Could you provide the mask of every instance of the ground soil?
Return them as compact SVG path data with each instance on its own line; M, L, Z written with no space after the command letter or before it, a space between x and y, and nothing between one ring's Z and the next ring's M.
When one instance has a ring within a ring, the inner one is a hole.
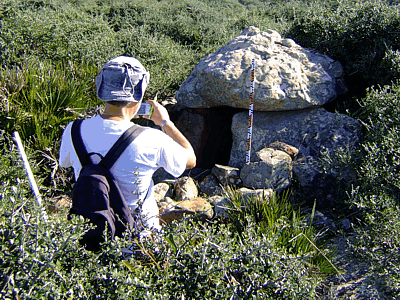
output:
M336 254L332 261L337 268L343 272L338 275L332 276L325 281L321 286L321 299L355 299L359 300L382 299L389 299L383 286L376 278L371 266L366 261L361 261L355 257L352 253L350 245L351 241L354 237L352 233L348 233L345 235L339 234L334 237L325 246L331 249L336 248Z

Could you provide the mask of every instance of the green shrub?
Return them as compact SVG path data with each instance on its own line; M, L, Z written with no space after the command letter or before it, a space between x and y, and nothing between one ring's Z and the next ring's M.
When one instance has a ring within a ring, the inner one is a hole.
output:
M150 83L146 93L145 98L149 97L153 97L157 91L160 98L173 95L179 88L182 83L189 75L194 65L198 58L193 51L189 51L188 48L177 43L167 36L156 33L149 34L148 31L141 27L137 28L129 28L120 29L119 36L123 40L122 45L124 49L121 53L133 56L140 60L150 73Z
M268 198L265 194L260 198L254 196L246 199L239 193L230 188L226 190L229 221L233 224L234 232L238 232L239 238L247 229L248 224L254 223L258 234L265 235L274 240L276 246L284 249L289 253L296 256L308 253L308 258L307 263L313 266L318 272L325 273L333 273L337 272L327 256L320 251L318 247L323 247L322 241L317 239L317 233L311 225L313 217L314 211L308 219L298 211L295 210L289 200L287 193L280 195L274 193Z
M41 60L64 61L75 60L101 63L115 54L113 47L117 42L114 32L103 19L86 13L64 2L40 1L7 1L2 6L0 13L1 25L2 29L0 33L0 55L3 68L7 66L11 67L18 63L23 63L25 59L33 56Z
M388 4L384 1L354 1L348 0L338 2L332 6L327 6L317 3L310 9L298 17L296 22L288 33L296 42L305 47L311 48L326 54L342 63L345 69L345 80L353 94L364 95L365 88L378 84L390 84L392 80L398 79L400 74L392 58L398 60L398 51L400 47L400 40L397 33L400 28L400 17L398 9Z
M0 77L7 92L5 96L7 103L7 109L0 111L0 117L1 127L9 132L18 131L23 140L38 150L51 149L53 154L57 151L57 143L64 125L74 118L73 110L86 107L95 103L93 78L97 71L88 65L73 63L58 63L29 61L21 68L6 69L0 72ZM18 84L14 89L9 87Z
M365 138L360 153L362 160L358 168L360 183L357 191L358 199L363 199L368 202L358 203L364 207L366 206L373 210L379 210L386 205L384 199L388 198L399 201L400 191L400 138L398 133L400 129L400 115L399 110L400 100L400 87L399 83L392 84L394 85L368 89L366 97L360 100L361 109L358 116L363 120L366 128Z
M150 0L145 2L121 0L113 1L36 1L10 0L4 2L0 10L1 27L0 36L0 54L3 69L21 65L28 59L35 57L39 60L84 62L99 67L112 57L124 54L137 56L153 74L149 88L152 95L158 89L161 95L173 95L192 70L199 59L218 49L248 26L258 26L263 30L272 28L284 33L290 26L299 11L307 7L300 1L282 2L256 1L249 3L241 3L237 1L202 1L192 0L184 2Z
M400 295L400 221L398 217L400 212L398 205L393 205L390 199L382 200L380 201L390 203L385 209L368 214L369 226L357 228L355 237L349 245L355 257L370 264L371 268L372 279L382 291L382 296L386 299L398 299Z
M283 245L281 236L292 221L275 223L276 231L273 236L260 232L258 225L249 217L239 237L233 226L216 222L198 223L188 219L165 226L163 236L155 235L150 239L131 241L129 234L113 241L106 240L99 253L88 252L77 242L88 227L81 218L66 219L66 210L55 213L47 212L47 221L43 220L41 210L36 206L16 150L11 150L8 134L2 134L0 141L5 146L0 159L0 178L3 188L0 194L0 296L5 299L69 299L73 298L102 299L175 299L179 298L224 299L294 299L315 298L318 284L324 276L315 264L310 263L310 255L315 255L315 248L309 250L305 249L294 254L287 245ZM123 256L123 248L130 247L134 241L139 246L140 252L130 257ZM297 241L296 236L291 243Z
M400 244L399 235L400 231L399 212L400 187L399 183L400 159L400 138L399 133L400 119L399 106L400 86L398 82L388 86L367 89L367 96L359 101L361 109L358 114L365 127L365 134L359 150L356 154L357 164L352 165L358 174L358 179L348 191L350 204L355 208L357 221L365 225L355 227L355 236L348 242L355 257L368 263L371 267L372 279L382 292L384 298L397 299L400 295L400 272L399 265L400 261L399 252Z
M9 209L3 200L0 235L1 261L2 296L6 298L19 297L23 299L51 298L55 299L74 298L87 298L172 299L181 298L192 299L196 297L204 299L262 299L267 297L275 299L298 299L314 297L318 279L315 272L305 262L307 256L293 256L275 245L274 240L262 235L256 234L254 226L248 226L241 244L232 240L232 234L229 228L221 224L202 226L187 221L166 229L164 237L160 240L141 244L143 251L141 256L136 256L123 260L121 248L130 244L127 239L104 243L101 253L91 253L79 247L77 241L84 229L81 219L75 225L58 216L51 216L47 224L37 217L38 212L24 203L16 201ZM156 246L159 252L154 251Z
M162 286L172 291L168 294L175 298L183 297L191 299L197 297L208 299L245 299L286 298L300 299L304 297L314 297L316 275L306 262L306 257L302 255L294 256L276 244L276 239L258 233L257 225L250 221L242 233L242 238L238 239L231 227L221 224L209 224L201 227L188 223L177 224L167 229L168 251L164 254L166 258L164 264L168 269L168 274L161 274L156 278L162 282Z

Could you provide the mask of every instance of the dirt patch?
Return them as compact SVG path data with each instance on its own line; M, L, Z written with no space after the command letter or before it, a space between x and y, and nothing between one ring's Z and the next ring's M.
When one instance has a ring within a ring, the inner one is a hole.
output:
M332 261L337 268L343 272L339 275L336 275L329 278L322 284L322 295L321 299L355 299L359 300L370 299L388 299L379 291L379 284L376 280L371 266L367 262L358 260L352 253L350 245L351 241L355 237L351 234L345 235L337 235L325 246L330 249L335 249L336 254Z

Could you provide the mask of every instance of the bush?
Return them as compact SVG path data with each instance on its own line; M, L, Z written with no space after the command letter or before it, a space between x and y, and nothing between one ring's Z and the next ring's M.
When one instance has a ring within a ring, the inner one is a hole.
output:
M0 33L0 55L2 62L2 67L12 67L23 62L30 57L36 57L40 60L63 61L74 60L90 62L104 62L111 56L115 55L113 48L117 43L115 33L102 18L91 15L64 2L42 1L7 1L1 6L0 15L2 29Z
M293 27L289 30L288 35L301 45L327 54L334 59L340 61L345 69L345 80L353 94L364 96L366 88L376 84L385 85L400 77L395 61L399 60L397 50L400 50L400 40L397 33L400 28L400 16L397 9L383 1L354 1L348 0L338 2L332 6L326 6L318 3L298 18Z
M322 240L317 238L318 234L312 224L315 208L311 211L311 216L307 217L299 211L293 208L288 195L288 191L280 195L274 192L271 196L253 197L246 199L239 193L230 188L226 189L227 203L227 213L232 224L234 232L237 232L240 239L246 230L248 225L254 223L256 227L256 232L261 235L265 235L269 238L273 239L276 246L283 249L292 255L296 256L308 253L307 263L321 273L331 274L338 271L332 264L327 256L318 249L324 245Z
M95 254L80 248L77 239L81 236L84 226L80 219L75 225L55 216L51 216L49 222L45 223L38 218L39 214L24 202L15 201L9 209L2 200L2 211L0 235L2 293L5 298L19 296L23 299L37 299L42 297L56 299L76 297L81 298L113 298L169 299L184 298L191 299L199 297L203 299L261 299L266 297L278 299L284 298L297 299L314 296L319 277L306 263L306 255L293 256L275 245L274 240L262 235L256 235L254 226L248 226L241 243L236 242L228 226L212 224L206 226L185 222L167 228L163 240L141 244L143 251L141 256L135 256L124 260L121 252L122 246L129 246L128 239L105 243L100 253ZM159 252L154 251L156 246Z
M348 242L355 257L368 263L371 267L372 279L380 290L384 298L397 299L400 295L400 271L399 267L400 259L399 254L400 242L399 238L400 228L399 215L400 177L400 138L399 133L400 119L399 106L400 86L398 82L388 86L367 89L367 96L359 101L361 108L357 116L363 121L365 128L365 134L359 150L356 154L357 164L353 166L358 174L358 180L349 191L349 203L358 210L357 218L364 226L355 227L355 236Z
M112 57L124 54L137 56L150 71L152 76L149 92L153 95L157 89L160 95L173 95L192 70L199 59L218 49L248 26L258 26L263 30L273 28L284 34L296 17L296 13L307 7L300 1L287 2L251 1L244 3L233 1L202 1L192 0L184 2L150 0L145 2L120 0L114 1L40 1L7 0L0 9L1 28L0 35L0 54L3 68L21 67L25 60L34 57L40 61L47 60L55 62L77 61L91 64L99 68Z
M310 256L316 257L316 247L303 248L295 253L281 241L287 238L285 233L286 227L293 228L289 219L284 222L274 221L272 226L274 234L259 230L259 224L242 213L247 220L239 236L233 225L215 222L199 223L188 219L164 227L164 234L140 241L131 239L129 233L113 241L106 240L99 253L89 252L80 246L79 239L88 228L83 219L75 217L71 222L66 219L66 211L48 214L47 221L43 220L41 211L35 204L16 152L9 147L7 134L3 134L0 140L5 146L0 159L1 182L4 188L0 194L0 294L2 298L35 299L95 298L108 299L175 299L179 298L224 299L302 299L316 296L316 289L323 276L320 263L316 264ZM133 256L125 257L123 250L131 246L134 241L140 250ZM300 241L300 237L290 237L293 245Z
M369 226L356 228L356 238L349 244L355 257L362 261L368 262L371 268L372 279L382 292L382 296L386 299L398 299L400 295L400 221L398 217L400 212L398 205L393 205L392 201L386 197L386 199L380 199L381 202L391 203L383 209L374 213L368 214L368 220Z
M358 168L360 183L357 191L360 196L358 199L368 199L366 203L360 202L359 205L368 207L372 210L379 210L386 205L384 199L388 198L398 202L400 194L400 138L398 133L400 129L400 114L398 108L400 104L400 85L398 83L388 86L368 89L366 97L360 100L361 109L358 116L363 120L366 128L366 132L360 153L362 160Z
M23 140L38 150L52 149L51 153L55 154L57 150L57 142L66 123L76 117L72 111L95 104L94 82L93 78L97 70L87 65L69 62L61 63L52 63L48 61L39 62L35 60L26 62L21 69L16 67L0 70L0 77L5 93L4 98L7 103L5 109L0 112L0 126L8 132L19 131Z

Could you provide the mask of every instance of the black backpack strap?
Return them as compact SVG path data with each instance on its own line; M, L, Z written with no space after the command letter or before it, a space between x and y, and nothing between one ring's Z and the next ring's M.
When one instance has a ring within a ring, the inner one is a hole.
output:
M109 170L117 160L119 157L132 142L138 135L146 129L146 128L139 126L132 126L123 133L116 142L107 153L101 161L100 163L105 167Z
M71 136L73 145L81 164L83 167L86 163L86 159L88 155L88 153L85 146L84 145L81 135L81 123L84 121L81 119L77 119L73 121L73 122L71 130Z
M124 151L139 134L145 130L145 128L140 126L132 126L123 133L116 142L107 153L104 158L100 156L102 159L101 161L102 165L109 169L110 169L119 157ZM72 142L81 164L83 166L89 162L90 157L83 142L81 134L81 123L84 121L81 119L76 119L72 125L71 132Z

